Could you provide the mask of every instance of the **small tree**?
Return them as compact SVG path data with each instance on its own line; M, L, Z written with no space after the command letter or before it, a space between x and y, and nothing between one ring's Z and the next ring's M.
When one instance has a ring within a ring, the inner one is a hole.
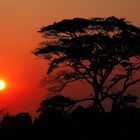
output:
M76 102L68 97L65 97L61 95L57 95L55 96L54 96L50 98L43 100L40 105L41 105L40 108L38 108L37 112L42 112L40 113L47 111L49 109L53 109L62 114L64 114L68 112L75 103Z
M88 19L78 18L67 20L69 19L65 19L57 23L42 28L39 32L43 34L46 40L41 45L41 47L37 48L34 52L35 55L42 57L49 62L48 73L50 78L46 78L46 81L51 83L57 83L50 88L51 91L56 92L60 91L70 83L79 80L84 80L93 87L93 92L92 99L96 107L100 110L104 111L104 107L102 106L102 102L107 98L112 99L113 103L113 107L122 102L122 98L124 94L128 88L140 81L140 79L137 74L140 68L140 29L124 19L122 18L111 17L107 18L96 18ZM116 93L112 95L112 89L118 88Z

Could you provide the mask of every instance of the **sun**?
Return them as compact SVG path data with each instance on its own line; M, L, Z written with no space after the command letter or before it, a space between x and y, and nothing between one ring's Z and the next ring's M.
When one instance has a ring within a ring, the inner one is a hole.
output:
M5 89L6 85L6 84L4 80L0 80L0 90L1 90Z

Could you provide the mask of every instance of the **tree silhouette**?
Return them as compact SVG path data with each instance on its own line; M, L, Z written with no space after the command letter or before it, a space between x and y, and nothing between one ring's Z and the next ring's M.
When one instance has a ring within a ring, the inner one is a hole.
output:
M69 84L76 81L80 80L84 80L93 87L92 98L88 98L87 100L92 99L93 103L100 111L104 111L104 107L101 103L107 98L112 100L113 109L115 109L117 105L122 103L122 99L128 88L132 86L140 81L138 74L140 67L140 28L133 25L129 22L122 18L109 17L107 18L96 18L86 19L82 18L66 19L48 26L46 27L42 27L39 32L42 33L46 40L41 43L41 47L37 48L34 52L35 55L43 57L49 64L48 72L49 76L45 78L45 82L51 83L49 90L54 92L58 92L62 90ZM115 94L111 94L113 89L118 89Z
M41 105L40 108L38 108L37 112L44 112L46 110L51 108L56 110L57 111L62 113L63 114L67 112L68 110L69 112L69 108L76 102L68 97L65 97L61 95L57 95L55 96L54 96L50 98L48 98L42 101L40 105Z
M13 136L9 138L14 138L18 137L18 135L22 136L22 138L28 137L26 136L30 134L31 134L32 122L31 115L30 117L29 113L27 113L21 112L23 113L18 113L18 114L14 116L15 115L11 115L8 113L6 113L3 117L0 123L0 132L1 136L4 136L5 138L5 139L9 137L9 136Z

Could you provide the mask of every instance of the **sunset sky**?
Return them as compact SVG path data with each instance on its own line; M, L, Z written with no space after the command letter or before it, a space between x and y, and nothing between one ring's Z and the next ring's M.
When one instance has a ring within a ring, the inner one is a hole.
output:
M27 111L33 114L38 106L42 98L47 95L47 91L39 86L40 80L45 76L46 72L47 66L45 62L32 55L32 51L39 46L39 44L43 39L37 31L43 26L45 26L61 20L65 18L83 17L87 18L94 17L104 17L113 16L122 17L126 18L134 24L140 27L140 15L139 17L140 9L140 0L0 0L0 28L1 26L0 33L0 79L6 80L7 87L4 91L0 91L0 108L14 113L23 111ZM82 92L76 86L77 90L76 92L80 94ZM69 90L66 94L70 95L72 91ZM82 91L86 91L87 87L83 87Z

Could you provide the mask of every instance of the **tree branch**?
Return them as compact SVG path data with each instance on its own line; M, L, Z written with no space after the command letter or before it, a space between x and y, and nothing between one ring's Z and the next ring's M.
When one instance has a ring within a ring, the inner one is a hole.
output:
M84 79L90 84L93 86L93 83L83 74L85 73L83 73L76 68L72 66L70 66L80 74L82 75L83 79Z
M67 113L70 112L75 105L80 102L89 101L91 100L94 101L94 98L82 98L84 99L76 100L70 108L66 111Z
M127 84L126 83L126 87L125 85L123 89L120 93L121 96L130 86L134 85L139 82L140 82L140 78L138 78L138 79L134 81Z

